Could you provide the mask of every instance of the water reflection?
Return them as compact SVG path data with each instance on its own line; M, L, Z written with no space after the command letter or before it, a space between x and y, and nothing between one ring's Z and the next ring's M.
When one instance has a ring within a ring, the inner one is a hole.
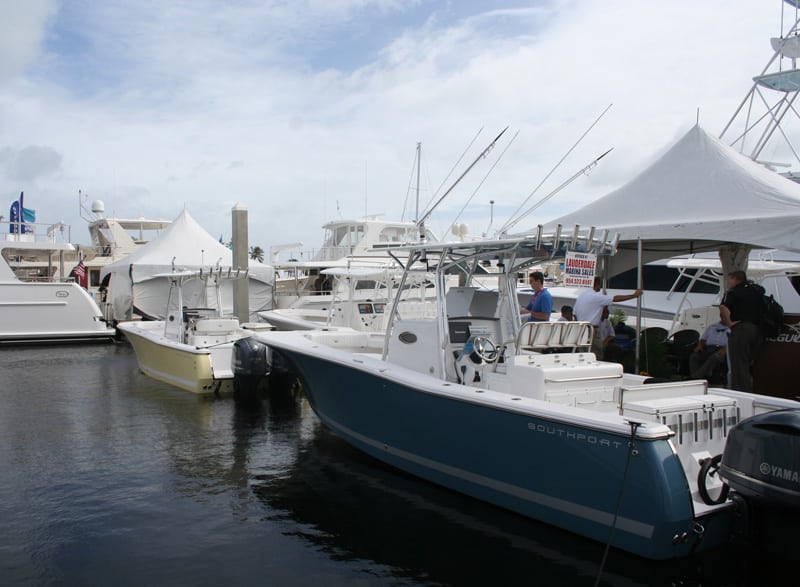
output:
M279 585L379 585L594 584L603 547L403 474L354 450L320 424L295 381L276 379L247 397L198 397L142 376L129 346L0 349L0 378L8 383L0 389L0 518L0 575L3 584L250 584L263 581ZM603 576L605 585L763 585L765 571L746 557L728 551L716 557L654 565L613 551Z

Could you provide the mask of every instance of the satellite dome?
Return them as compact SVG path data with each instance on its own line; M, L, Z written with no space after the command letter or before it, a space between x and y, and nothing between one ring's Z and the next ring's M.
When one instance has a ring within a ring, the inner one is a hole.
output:
M91 205L91 209L92 213L99 214L104 214L105 210L104 202L101 200L94 200Z

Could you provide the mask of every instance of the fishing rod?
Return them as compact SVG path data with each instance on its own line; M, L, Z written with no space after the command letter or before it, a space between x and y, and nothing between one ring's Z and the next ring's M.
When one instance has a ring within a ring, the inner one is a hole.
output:
M611 108L613 104L609 104L562 157L544 178L540 182L509 218L509 220L499 229L498 233L502 234L506 232L511 225L516 224L515 216L520 212L541 187L558 168L571 153L607 112Z
M513 135L511 139L487 172L481 181L475 189L448 228L445 232L445 234L449 233L455 226L461 216L462 215L486 180L501 160L520 132L518 129L517 132Z
M450 177L456 169L485 128L481 127L476 133L471 140L462 153L453 165L447 174L425 204L425 208L429 207L433 200L444 186ZM417 210L414 222L417 222L419 215L419 210Z
M424 239L424 224L426 220L438 206L482 158L485 158L509 127L507 125L495 138L475 159L437 201L428 210L417 222L417 226L420 231L421 238Z
M506 223L501 232L502 235L506 235L508 230L517 224L523 219L529 215L545 203L580 176L587 173L598 164L600 160L613 150L612 147L588 164L574 174L568 179L520 215L515 219Z

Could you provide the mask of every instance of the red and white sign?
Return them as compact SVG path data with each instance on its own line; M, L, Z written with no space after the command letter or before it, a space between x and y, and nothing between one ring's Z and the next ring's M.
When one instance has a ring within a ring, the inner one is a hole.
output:
M597 265L597 255L591 253L567 252L565 259L564 273L564 285L574 287L592 287Z

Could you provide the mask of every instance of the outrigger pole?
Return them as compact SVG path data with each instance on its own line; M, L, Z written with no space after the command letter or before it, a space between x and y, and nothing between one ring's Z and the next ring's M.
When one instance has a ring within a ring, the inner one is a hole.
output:
M613 104L609 104L562 157L534 189L511 216L509 221L499 229L498 234L505 234L510 227L512 220L524 207L528 202L571 153L609 110Z
M512 228L522 220L541 206L580 176L586 173L599 163L598 162L614 149L612 147L578 171L555 189L537 202L534 205L512 220L509 220L503 227L500 232L501 236L507 234L508 230Z
M485 158L509 127L507 125L495 138L475 159L445 192L428 210L422 217L417 220L417 226L420 232L420 237L421 241L425 241L425 235L424 224L426 220L438 206L482 158Z

